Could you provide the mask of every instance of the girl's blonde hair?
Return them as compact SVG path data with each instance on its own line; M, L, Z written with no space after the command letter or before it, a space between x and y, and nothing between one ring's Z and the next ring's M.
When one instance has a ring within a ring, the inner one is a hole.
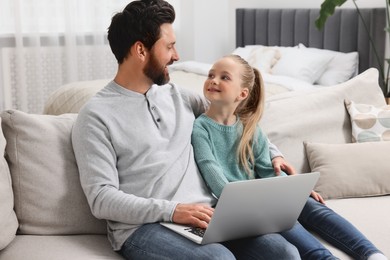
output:
M243 72L241 76L242 83L241 87L249 90L248 97L239 104L235 112L236 114L241 120L243 124L243 131L237 151L240 165L244 168L248 175L253 175L249 162L254 166L254 157L252 147L257 125L262 116L264 108L264 91L263 80L259 71L248 64L249 63L238 55L229 55L232 59L241 64L243 68Z

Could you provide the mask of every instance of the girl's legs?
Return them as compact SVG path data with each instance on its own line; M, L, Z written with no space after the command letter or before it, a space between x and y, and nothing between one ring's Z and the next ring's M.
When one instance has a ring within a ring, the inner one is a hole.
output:
M297 222L291 229L280 233L282 236L295 246L296 246L299 252L302 259L307 260L311 259L314 260L320 260L320 259L324 260L337 259L337 258L333 256L329 250L327 249L309 232L299 223Z
M381 253L362 233L349 222L329 208L310 197L300 215L299 221L304 227L317 233L325 240L346 253L350 255L355 259L366 259L374 253Z

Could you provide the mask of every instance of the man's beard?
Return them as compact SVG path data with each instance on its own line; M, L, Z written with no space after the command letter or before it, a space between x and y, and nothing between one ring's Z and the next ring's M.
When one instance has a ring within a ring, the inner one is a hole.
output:
M152 53L151 51L150 58L143 71L146 76L151 79L153 83L159 85L163 85L169 82L170 78L168 73L165 73L165 66L162 66L158 61L153 51Z

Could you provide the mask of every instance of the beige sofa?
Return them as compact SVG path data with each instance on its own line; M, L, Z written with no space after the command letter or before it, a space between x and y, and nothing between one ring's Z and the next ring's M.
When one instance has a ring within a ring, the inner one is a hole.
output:
M79 183L77 167L73 153L71 142L71 129L77 114L49 115L34 115L12 110L1 112L0 149L6 154L1 161L0 178L0 260L39 259L120 259L120 256L113 252L106 238L105 222L92 216ZM260 124L272 140L299 171L306 172L311 168L321 171L321 178L316 188L327 198L327 204L352 222L388 256L390 256L390 195L390 167L388 162L390 142L381 142L361 144L350 144L352 128L349 114L344 105L344 99L349 99L357 103L371 104L379 107L386 104L377 83L378 74L375 69L371 69L343 84L304 93L287 93L269 98L266 105L266 112ZM66 86L55 93L46 106L46 112L76 109L95 92L102 87L106 80ZM327 245L340 259L350 259L345 254ZM98 84L99 86L84 88L85 84Z

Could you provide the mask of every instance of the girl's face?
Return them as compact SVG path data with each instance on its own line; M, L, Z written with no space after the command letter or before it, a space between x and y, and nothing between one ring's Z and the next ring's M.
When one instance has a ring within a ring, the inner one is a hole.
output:
M238 105L240 101L246 98L248 94L248 89L241 87L242 83L241 76L243 72L243 66L230 57L224 57L216 62L212 67L205 82L203 91L206 98L213 104L229 105L234 104Z

